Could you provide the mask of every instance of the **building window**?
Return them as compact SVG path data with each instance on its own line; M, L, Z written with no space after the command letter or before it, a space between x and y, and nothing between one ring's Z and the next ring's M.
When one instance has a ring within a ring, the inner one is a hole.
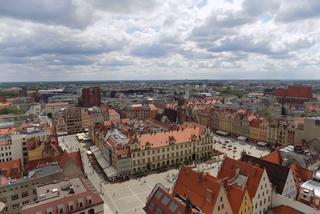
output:
M21 196L23 198L28 196L28 191L26 191L22 193Z
M73 202L69 202L68 205L68 207L69 211L73 211Z
M17 194L15 194L11 196L11 200L17 200L19 197L19 195Z

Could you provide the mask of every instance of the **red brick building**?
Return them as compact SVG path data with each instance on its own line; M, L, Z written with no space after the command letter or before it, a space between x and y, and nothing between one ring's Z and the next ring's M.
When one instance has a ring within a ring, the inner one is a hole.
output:
M84 88L83 87L81 96L79 99L79 106L84 107L100 106L101 105L100 88L98 87L93 87L91 88Z
M303 103L307 101L311 101L313 97L312 94L312 87L308 86L294 85L289 85L287 89L283 88L279 88L274 91L274 95L279 103L284 104L302 105Z

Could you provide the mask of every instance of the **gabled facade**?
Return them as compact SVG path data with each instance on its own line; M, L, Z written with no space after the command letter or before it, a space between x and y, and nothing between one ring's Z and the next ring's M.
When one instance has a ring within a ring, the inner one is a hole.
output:
M226 157L224 160L217 178L227 180L231 184L236 184L243 188L247 188L249 194L251 198L253 206L253 213L256 214L264 213L270 208L271 204L272 187L267 174L265 170L250 164L240 161L236 160Z
M233 184L226 188L227 193L229 202L234 214L252 214L252 202L249 194L246 188L242 188L239 186L235 184Z
M147 200L146 206L143 208L146 213L147 214L163 213L170 214L195 214L200 212L201 210L192 207L188 200L183 200L183 199L177 195L175 196L169 193L167 189L163 186L161 184L157 184L152 191L150 195Z
M185 200L189 200L192 205L193 205L206 214L223 214L228 213L232 214L233 212L229 202L227 193L224 189L223 182L216 178L212 176L193 171L191 168L187 168L182 166L179 173L178 179L177 179L173 189L173 195L178 195Z
M265 169L267 173L271 183L274 185L276 193L285 196L289 198L294 199L296 198L297 192L296 186L291 168L280 165L282 164L277 164L261 159L245 154L241 157L242 162L243 161Z

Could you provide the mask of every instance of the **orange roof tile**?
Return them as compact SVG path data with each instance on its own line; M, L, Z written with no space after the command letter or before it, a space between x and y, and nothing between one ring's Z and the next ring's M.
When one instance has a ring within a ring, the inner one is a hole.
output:
M302 181L306 181L312 179L313 175L313 172L307 169L302 168L297 165L299 164L293 163L290 166L291 169L293 174L294 180L296 184L296 185L298 189Z
M286 96L287 92L287 90L283 88L277 88L279 89L275 89L274 92L274 96L277 96L282 97Z
M303 125L304 123L304 117L297 117L299 118L295 118L293 122L296 127L301 124Z
M52 103L48 103L44 106L50 107L61 106L66 106L70 104L66 102L54 102Z
M189 198L192 204L199 208L205 213L212 213L220 190L223 186L222 182L221 182L216 178L212 176L203 174L192 170L193 169L182 166L181 168L173 190L173 195L178 194L185 199ZM211 193L212 198L208 200L208 189Z
M149 107L151 111L156 111L157 109L157 107L153 104L149 104Z
M11 107L12 106L12 102L0 102L0 108L4 108Z
M73 160L78 167L83 171L83 167L81 158L80 151L73 152L69 153L66 151L64 151L64 152L58 161L60 166L63 167L68 159L69 159Z
M113 109L108 109L108 114L111 115L118 115L118 113Z
M191 140L194 135L197 139L198 138L202 135L204 130L205 130L205 127L199 124L192 124L188 125L184 125L181 129L177 130L161 132L157 133L146 134L138 135L137 138L139 140L141 149L145 149L146 146L149 142L152 148L156 148L168 145L169 143L169 138L173 137L175 140L175 144L183 143L191 141Z
M16 132L16 128L14 127L9 127L7 128L1 128L0 131L0 136L3 135L9 135Z
M16 160L12 160L0 163L0 170L4 176L14 178L20 178L22 175L22 168L20 159Z
M224 179L228 178L229 179L233 179L236 175L236 169L238 166L240 170L240 174L247 176L248 178L246 186L249 194L252 199L254 197L258 187L261 178L263 173L263 169L241 161L232 159L228 157L227 156L224 160L220 170L218 174L218 178L220 179Z
M296 210L290 207L282 205L279 206L273 209L273 213L276 214L303 214L303 213Z
M237 214L239 210L246 192L246 190L234 184L232 185L230 185L227 190L228 194L228 199L230 203L233 213Z
M9 184L9 180L10 181L8 177L0 176L0 185L4 185Z
M264 160L277 164L281 164L281 157L279 152L276 148L276 150L270 153L263 157L261 158Z
M103 122L104 126L111 126L113 124L121 123L125 123L125 122L129 120L127 119L117 119L115 120L108 120Z

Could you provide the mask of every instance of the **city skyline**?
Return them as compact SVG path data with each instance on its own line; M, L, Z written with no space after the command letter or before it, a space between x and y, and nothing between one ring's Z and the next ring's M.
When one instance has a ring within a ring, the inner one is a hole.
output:
M320 63L319 30L319 16L320 2L315 0L305 1L271 1L227 0L211 1L201 0L179 1L107 1L95 0L90 2L79 0L57 1L49 0L45 1L35 0L27 2L20 0L15 0L0 4L0 70L0 82L23 81L120 80L217 79L320 79L318 68Z

